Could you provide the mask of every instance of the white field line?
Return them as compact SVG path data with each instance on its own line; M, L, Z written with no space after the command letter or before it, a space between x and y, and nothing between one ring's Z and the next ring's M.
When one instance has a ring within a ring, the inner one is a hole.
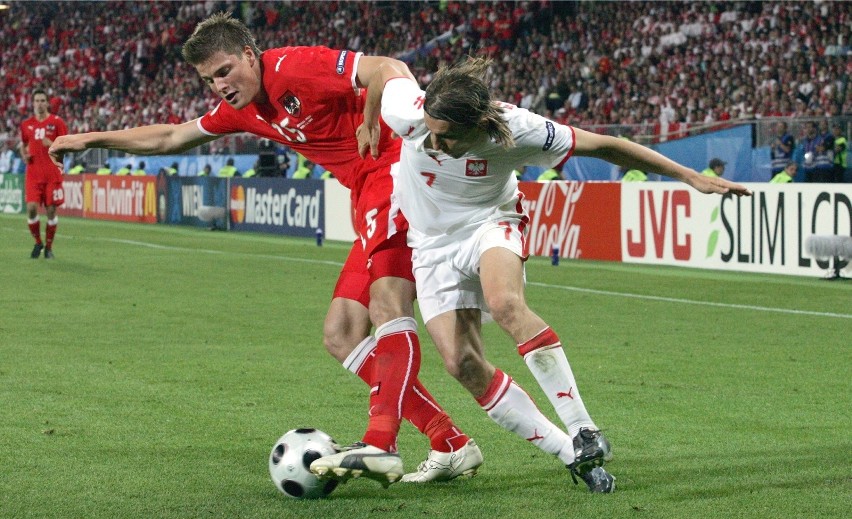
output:
M132 240L103 238L86 238L89 239L119 243L156 249L186 252L222 255L231 254L229 255L248 256L258 258L272 259L313 264L317 264L328 265L336 267L342 267L344 263L332 261L312 259L284 256L280 255L247 253L235 252L227 252L219 250L205 249L185 247L168 246Z
M848 319L852 319L852 314L846 314L748 305L686 299L611 291L536 282L527 282L527 286L534 286L544 288L586 293L597 295L673 303L768 312L786 314ZM230 254L286 261L342 267L343 263L331 261L266 254L258 254L231 252L230 253L218 250L168 246L139 241L118 239L86 237L82 239L107 241L156 249L209 254Z
M606 296L619 297L684 304L698 305L716 307L740 309L758 311L800 315L852 319L852 314L846 314L790 309L739 304L723 303L708 301L694 300L620 292L591 289L586 288L557 285L534 282L528 282L527 285L555 289L566 290Z

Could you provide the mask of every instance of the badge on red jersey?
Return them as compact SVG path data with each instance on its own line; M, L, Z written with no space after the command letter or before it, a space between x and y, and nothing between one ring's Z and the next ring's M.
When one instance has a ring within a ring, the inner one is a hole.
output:
M487 175L487 160L479 159L469 159L466 161L465 176L472 177L482 177Z
M301 113L301 102L292 92L288 90L278 100L279 102L285 109L289 114L295 117L299 117Z

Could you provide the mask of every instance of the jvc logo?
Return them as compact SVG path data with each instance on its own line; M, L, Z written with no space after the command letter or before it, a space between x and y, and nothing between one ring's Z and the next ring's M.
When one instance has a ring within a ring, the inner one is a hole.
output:
M663 258L669 243L674 259L681 261L688 261L691 257L691 244L692 238L689 233L680 234L679 225L683 219L691 216L690 196L688 192L684 190L663 191L660 199L655 201L654 190L639 190L639 208L638 229L626 229L626 249L629 257L640 258L645 258L648 253L649 244L648 235L650 233L650 243L653 247L653 253L657 259Z

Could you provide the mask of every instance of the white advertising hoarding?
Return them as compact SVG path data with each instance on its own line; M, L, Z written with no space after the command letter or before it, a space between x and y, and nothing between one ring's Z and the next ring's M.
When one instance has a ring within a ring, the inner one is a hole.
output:
M852 235L852 184L747 184L754 194L750 197L704 195L682 184L662 182L658 183L624 183L621 188L621 224L622 262L676 265L702 268L812 276L824 274L831 265L829 260L814 258L805 251L805 240L812 235ZM842 262L841 268L848 266L848 262Z

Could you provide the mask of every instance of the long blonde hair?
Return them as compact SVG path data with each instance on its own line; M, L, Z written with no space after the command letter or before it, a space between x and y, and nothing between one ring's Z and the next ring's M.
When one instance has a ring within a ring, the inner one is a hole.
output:
M511 131L502 116L503 108L491 98L491 94L485 82L485 74L492 60L468 56L467 60L450 67L441 67L425 91L424 111L431 117L468 128L477 127L486 132L490 138L505 148L514 147L514 141Z

